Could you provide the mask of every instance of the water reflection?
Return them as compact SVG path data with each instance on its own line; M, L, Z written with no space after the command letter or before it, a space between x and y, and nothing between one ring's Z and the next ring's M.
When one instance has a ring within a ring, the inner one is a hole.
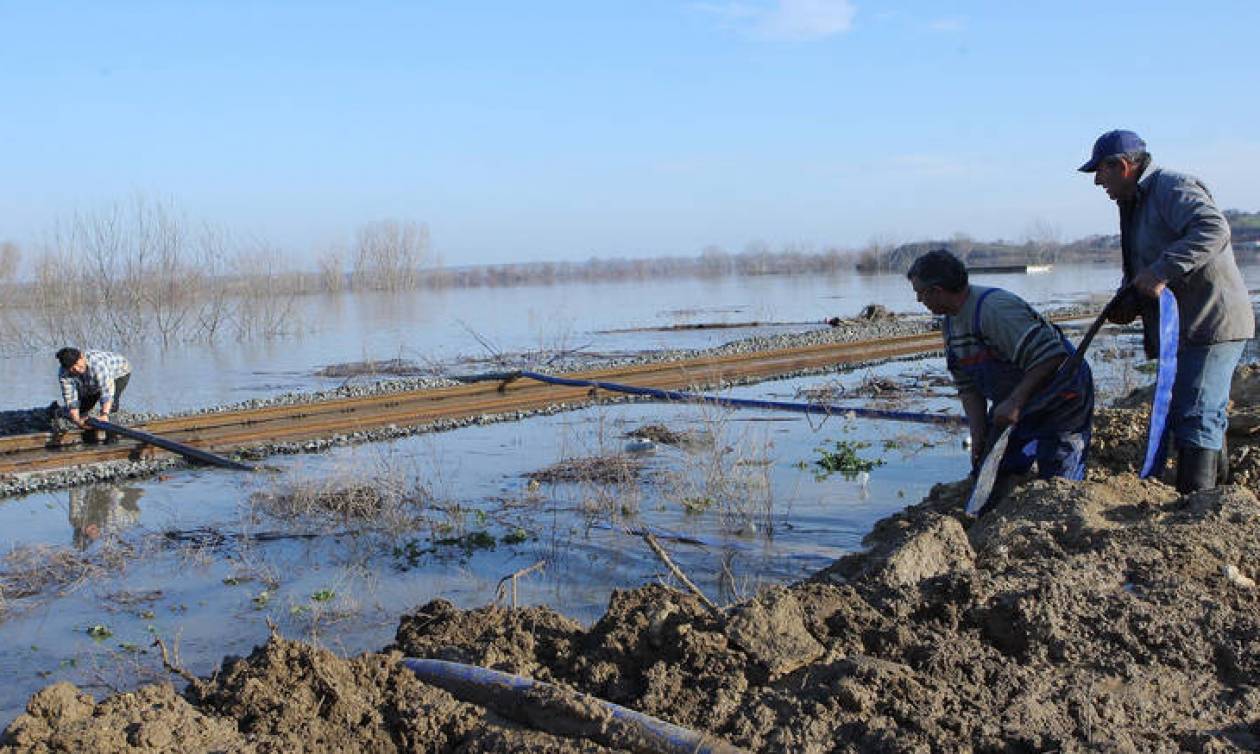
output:
M115 534L137 524L140 514L139 501L144 491L139 487L105 483L70 489L68 515L73 532L73 545L79 549L84 549L103 536Z

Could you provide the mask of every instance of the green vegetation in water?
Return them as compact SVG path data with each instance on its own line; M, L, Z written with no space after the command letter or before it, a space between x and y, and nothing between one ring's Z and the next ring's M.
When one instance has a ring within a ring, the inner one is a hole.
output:
M518 527L503 536L500 541L504 544L511 545L518 544L526 541L529 537L529 533L525 530Z
M820 455L812 464L816 480L821 481L838 472L847 480L852 480L859 474L870 470L885 463L882 459L867 459L860 456L858 451L870 447L870 443L846 440L836 440L830 448L825 444L815 449ZM807 469L812 467L803 461L798 464L798 468Z
M102 641L109 638L113 635L111 630L103 624L96 624L89 627L86 632L90 637L97 641Z
M681 503L686 513L691 514L699 514L711 508L717 501L711 496L690 496L682 498Z
M272 595L269 590L263 590L252 598L252 602L256 609L262 609L270 602Z
M466 534L460 537L453 537L434 540L434 544L440 546L458 546L469 552L480 549L494 549L497 544L496 538L485 530L478 530Z
M398 570L407 571L418 566L423 556L433 551L432 548L424 546L418 538L410 538L401 545L394 547L392 553L397 563Z
M335 596L335 592L330 589L321 589L311 594L311 600L318 602L327 602L332 600Z

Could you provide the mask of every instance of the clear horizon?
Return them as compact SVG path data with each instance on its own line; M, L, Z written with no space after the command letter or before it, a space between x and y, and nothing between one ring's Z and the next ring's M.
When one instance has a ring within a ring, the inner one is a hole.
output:
M171 199L184 213L279 246L304 265L330 245L349 245L356 227L385 218L428 224L434 250L448 266L621 257L694 256L711 244L737 254L750 243L859 248L872 239L906 242L965 234L983 241L1053 234L1064 240L1115 232L1115 206L1077 169L1100 131L1123 126L1142 133L1159 163L1203 177L1223 209L1260 210L1260 139L1251 46L1260 4L1214 0L1193 7L1169 2L1061 3L1049 8L981 2L790 0L674 3L646 0L635 3L452 4L332 3L0 3L6 45L0 51L0 85L9 109L0 126L0 237L31 251L56 222L141 195Z

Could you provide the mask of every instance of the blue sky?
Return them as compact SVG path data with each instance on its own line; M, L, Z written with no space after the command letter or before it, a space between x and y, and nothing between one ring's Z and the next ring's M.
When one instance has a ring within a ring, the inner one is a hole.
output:
M1043 3L814 0L507 2L0 2L0 237L31 247L58 220L134 196L168 197L186 212L310 257L326 244L347 243L357 225L386 217L426 222L445 264L695 253L710 243L738 251L749 243L861 246L871 239L912 240L964 233L983 239L1019 239L1049 229L1066 238L1114 230L1115 208L1076 168L1101 130L1126 126L1143 134L1159 162L1203 176L1223 206L1260 211L1260 109L1254 41L1260 26L1260 3L1250 0Z

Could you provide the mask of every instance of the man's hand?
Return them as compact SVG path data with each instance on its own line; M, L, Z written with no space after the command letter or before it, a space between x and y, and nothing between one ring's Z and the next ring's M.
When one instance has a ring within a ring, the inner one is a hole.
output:
M1017 400L1015 396L1011 396L1005 400L995 405L993 411L993 421L995 429L999 431L1007 426L1016 424L1020 418L1022 406L1022 401Z
M986 448L986 442L987 438L984 428L982 427L977 431L973 429L971 436L972 441L970 451L972 469L973 473L977 472L979 467L983 460L983 455Z
M80 415L78 409L70 409L68 413L68 417L71 422L81 429L86 429L86 423Z
M1140 313L1141 309L1140 297L1132 288L1128 288L1112 306L1108 311L1107 321L1115 324L1126 325L1134 321Z
M1132 286L1141 294L1149 298L1158 298L1166 286L1167 280L1160 277L1149 267L1140 272L1132 281Z

